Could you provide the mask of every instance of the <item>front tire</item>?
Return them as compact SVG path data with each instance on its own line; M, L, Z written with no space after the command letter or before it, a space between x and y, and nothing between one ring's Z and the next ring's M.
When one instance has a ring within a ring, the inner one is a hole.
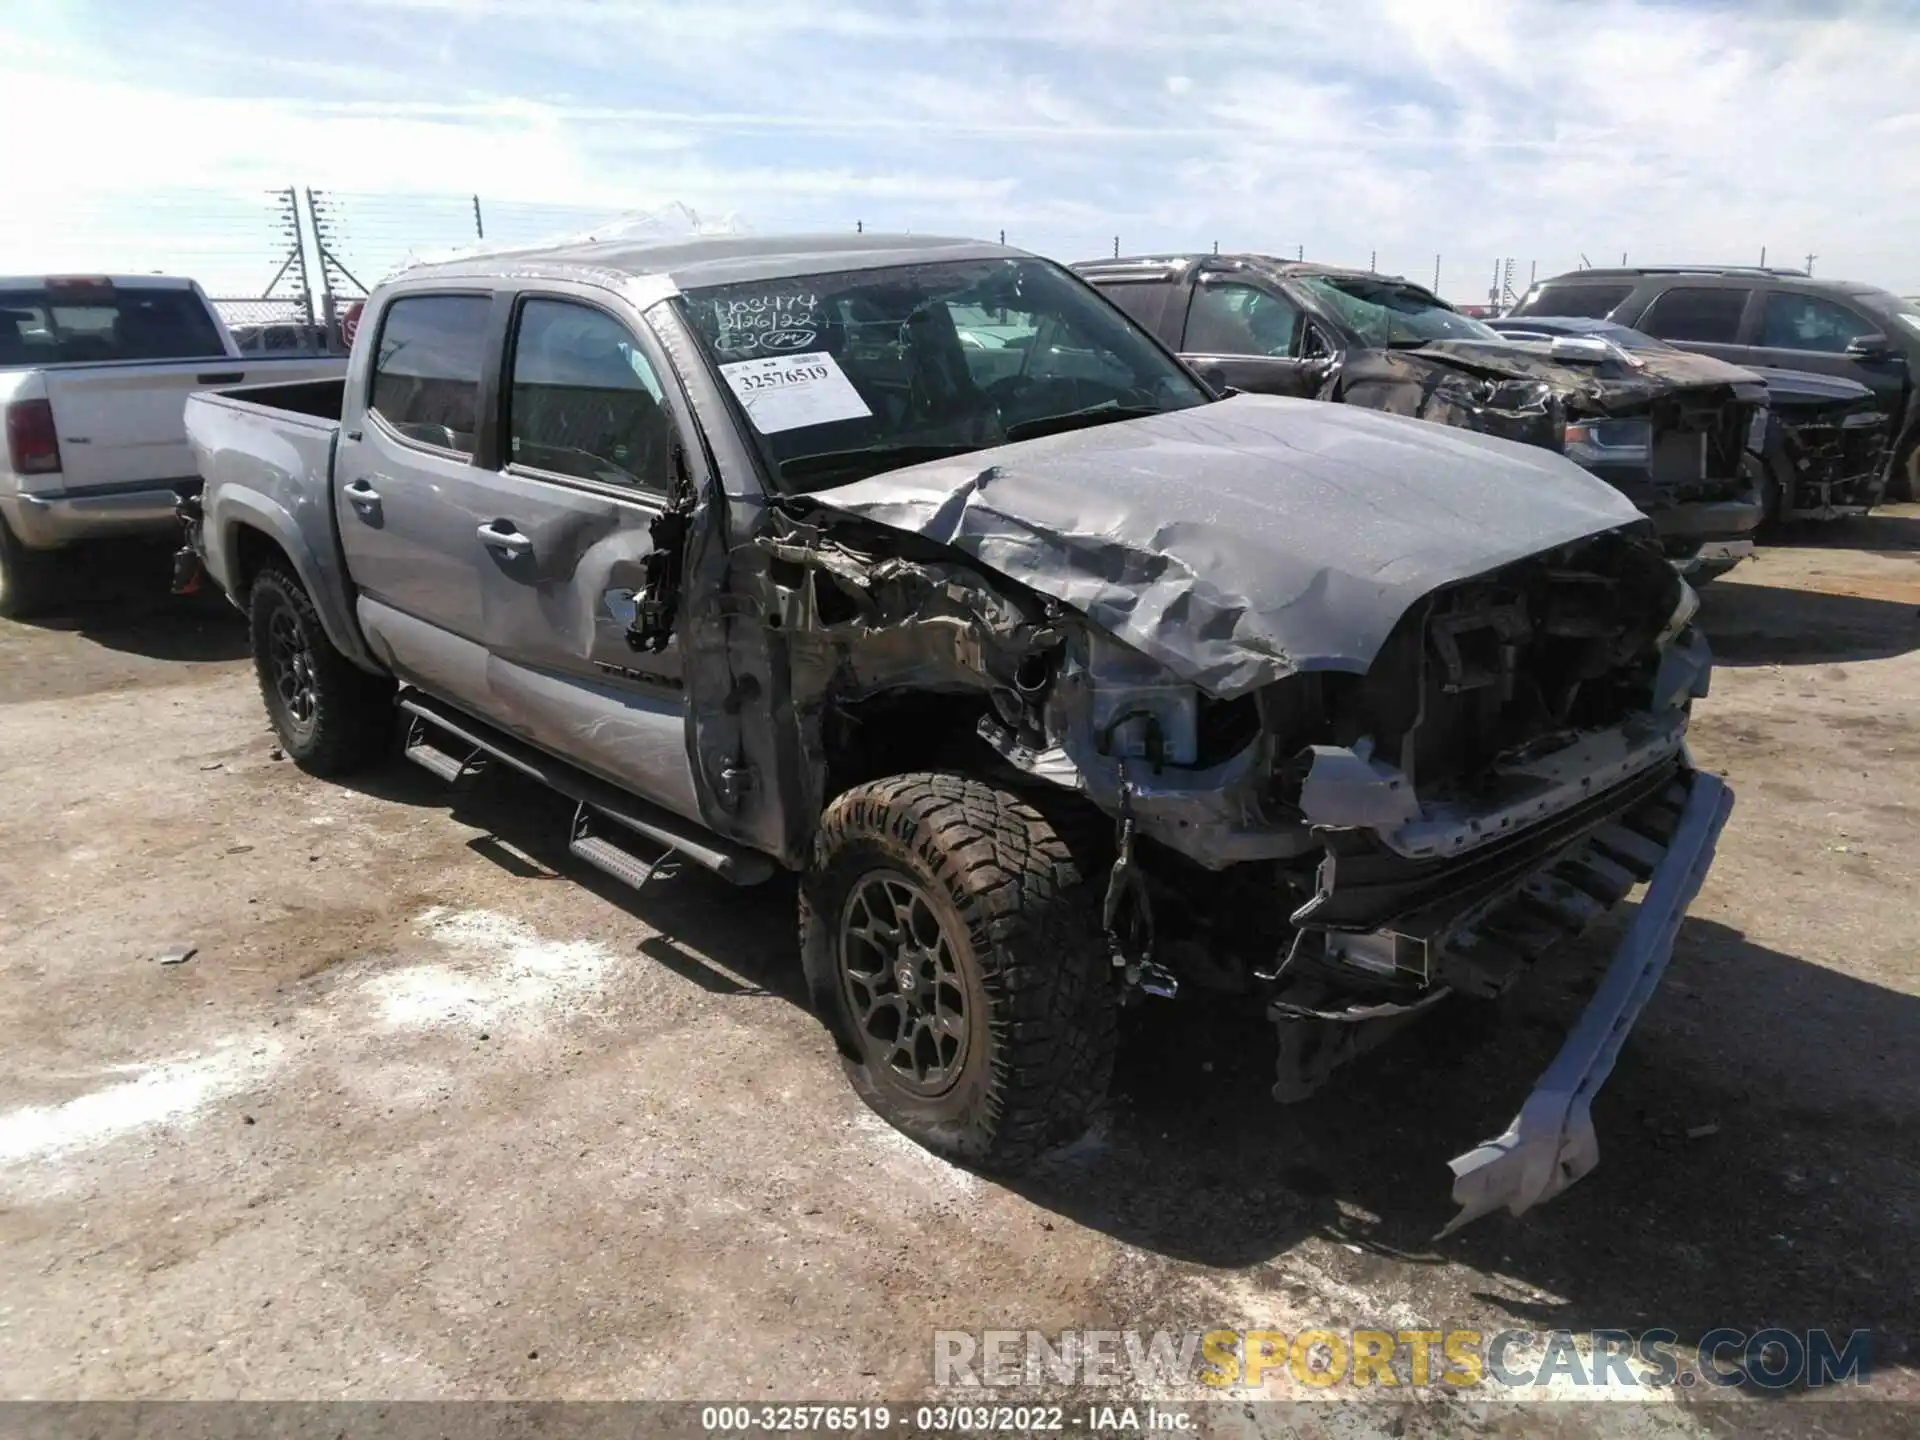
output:
M1115 1046L1117 1002L1092 905L1065 844L1035 809L1006 791L955 774L915 773L873 782L844 792L826 809L800 893L801 944L810 986L842 1049L855 1089L882 1118L929 1149L958 1162L1001 1172L1016 1171L1084 1132L1108 1090Z
M285 754L306 770L321 776L343 775L363 767L378 756L393 728L392 684L359 669L333 646L305 589L294 575L272 566L255 577L249 597L249 627L257 677L268 715Z

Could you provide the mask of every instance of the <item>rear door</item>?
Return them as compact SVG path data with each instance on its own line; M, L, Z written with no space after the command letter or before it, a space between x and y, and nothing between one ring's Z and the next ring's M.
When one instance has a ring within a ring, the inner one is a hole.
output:
M688 752L678 637L658 653L635 651L627 638L653 544L649 527L669 502L677 471L687 463L676 412L685 413L651 333L585 287L526 291L516 296L503 363L498 422L503 439L497 468L471 482L482 536L476 560L487 650L490 719L548 750L692 819L700 819Z
M1326 377L1326 360L1301 355L1308 324L1304 310L1276 288L1253 284L1242 278L1201 274L1187 309L1179 348L1184 358L1202 375L1244 391L1312 398Z
M400 677L471 710L484 712L488 697L479 572L487 554L476 532L495 514L475 465L487 354L497 301L487 292L422 289L395 292L375 318L379 330L366 371L355 371L348 383L366 388L350 398L335 463L333 503L350 573L359 590L358 614L370 643Z
M1660 290L1634 319L1622 312L1615 317L1622 323L1686 350L1712 355L1733 364L1746 363L1747 348L1742 342L1751 331L1751 321L1759 306L1752 287L1679 283Z

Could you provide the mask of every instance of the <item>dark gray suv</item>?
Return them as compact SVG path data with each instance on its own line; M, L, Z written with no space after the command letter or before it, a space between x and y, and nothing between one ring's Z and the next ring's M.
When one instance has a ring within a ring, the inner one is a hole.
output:
M1515 316L1585 316L1626 325L1675 345L1752 368L1826 372L1857 381L1872 389L1896 424L1888 486L1889 497L1920 498L1920 303L1859 282L1813 278L1799 271L1737 267L1670 267L1588 269L1552 277L1533 286L1511 313Z

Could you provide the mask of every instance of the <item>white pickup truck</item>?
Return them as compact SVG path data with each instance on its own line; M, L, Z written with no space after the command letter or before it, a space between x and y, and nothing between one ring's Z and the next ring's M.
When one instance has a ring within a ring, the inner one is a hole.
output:
M199 490L182 418L186 394L204 387L340 376L346 368L344 356L241 357L229 333L200 286L188 279L158 277L0 277L0 415L4 415L5 445L0 450L0 616L26 614L48 599L57 570L53 554L83 540L174 533L176 499Z

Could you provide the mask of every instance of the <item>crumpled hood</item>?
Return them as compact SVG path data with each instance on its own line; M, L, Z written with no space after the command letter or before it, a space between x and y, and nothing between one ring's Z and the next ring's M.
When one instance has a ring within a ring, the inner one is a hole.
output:
M1636 509L1613 488L1557 454L1473 433L1344 406L1252 394L1159 416L1074 431L893 471L808 497L824 507L948 545L1032 590L1053 597L1211 694L1228 698L1299 670L1365 671L1403 613L1433 590L1576 540L1642 521Z

